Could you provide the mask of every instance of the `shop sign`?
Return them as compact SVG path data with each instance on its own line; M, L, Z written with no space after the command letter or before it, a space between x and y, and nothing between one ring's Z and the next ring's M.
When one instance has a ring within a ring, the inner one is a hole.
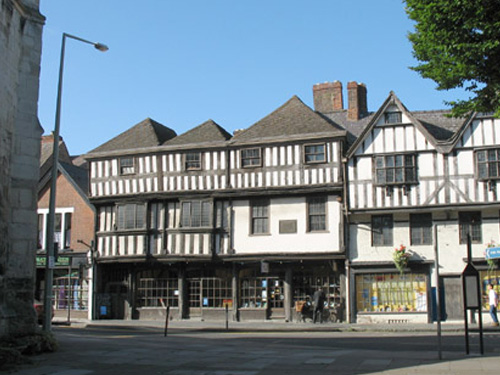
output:
M57 267L58 266L69 266L70 264L70 257L62 257L60 255L54 265ZM46 256L37 256L36 259L36 266L39 267L45 267L46 263Z
M496 259L500 258L500 247L490 247L485 250L485 258L488 259Z

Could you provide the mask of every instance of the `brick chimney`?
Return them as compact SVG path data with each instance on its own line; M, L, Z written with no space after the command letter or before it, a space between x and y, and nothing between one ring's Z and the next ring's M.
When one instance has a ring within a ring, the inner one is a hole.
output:
M367 115L368 111L367 106L367 90L365 84L352 81L348 83L347 91L348 89L348 114L347 118L352 121L356 121Z
M313 86L313 91L314 107L317 112L325 113L329 113L343 110L342 82L336 81L334 82L328 82L317 84Z

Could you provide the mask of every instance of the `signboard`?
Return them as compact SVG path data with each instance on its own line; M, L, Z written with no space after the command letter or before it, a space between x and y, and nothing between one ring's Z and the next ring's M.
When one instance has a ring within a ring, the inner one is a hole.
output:
M66 267L70 265L70 257L63 257L59 256L57 260L54 264L55 265L51 265L51 268L59 266L66 266ZM46 256L37 256L36 259L36 266L39 267L45 267L46 263Z
M486 259L496 259L500 258L500 247L490 247L485 250L485 255Z
M264 261L262 261L261 264L261 273L269 273L269 263Z
M465 268L462 274L462 278L465 308L466 309L472 309L472 310L481 308L481 300L479 286L479 273L475 267L470 263L465 267Z

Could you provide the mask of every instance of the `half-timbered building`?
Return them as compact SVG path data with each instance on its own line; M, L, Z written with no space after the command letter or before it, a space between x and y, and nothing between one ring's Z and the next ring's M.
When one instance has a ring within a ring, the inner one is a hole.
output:
M352 122L347 126L356 139L347 153L347 188L349 239L349 313L352 320L359 322L427 322L435 319L436 287L441 289L442 319L463 319L462 286L460 276L467 261L467 234L472 237L472 258L479 268L484 285L499 276L497 271L488 270L483 254L487 243L499 243L499 201L497 192L500 150L500 121L487 115L475 114L465 118L451 118L446 111L409 112L392 91L377 113L367 114L362 121ZM408 253L409 261L401 272L395 268L394 254ZM440 266L437 274L436 263Z
M281 107L252 126L232 136L211 120L179 136L174 131L148 119L137 125L87 154L90 167L90 194L97 213L96 233L98 285L96 318L148 319L164 315L167 305L177 318L198 317L224 318L226 305L234 319L295 319L295 303L306 300L319 286L325 290L329 307L340 320L345 302L345 264L343 177L342 157L346 132L327 118L309 108L298 97L293 97Z

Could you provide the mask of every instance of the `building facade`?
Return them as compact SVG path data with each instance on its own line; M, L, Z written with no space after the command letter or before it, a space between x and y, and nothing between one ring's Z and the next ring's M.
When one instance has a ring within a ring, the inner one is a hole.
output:
M483 293L486 293L486 284L492 281L498 289L498 271L488 266L484 256L485 247L499 243L499 203L497 193L498 170L499 120L487 115L474 114L466 118L450 118L447 111L409 112L395 94L391 93L377 112L367 117L347 155L348 182L346 192L349 204L349 251L350 265L349 294L351 302L351 320L359 322L429 322L436 319L436 287L440 290L443 320L463 320L462 282L460 278L468 258L467 234L472 237L471 256L481 275ZM405 252L410 259L402 273L395 268L394 256Z
M346 132L308 107L295 96L280 108L244 131L232 136L211 120L179 136L149 118L86 155L90 166L91 200L97 211L98 317L147 319L164 315L168 305L176 317L224 318L226 305L233 319L296 319L295 303L306 300L319 287L324 288L333 319L342 319L345 303L345 255L342 189L343 185L342 157Z
M0 5L0 88L0 152L0 338L11 337L35 332L36 322L33 306L33 283L35 268L35 261L33 250L36 246L36 198L41 128L38 123L37 110L41 48L41 38L44 18L39 12L39 2L35 0L1 0Z
M54 241L56 245L58 257L53 272L53 293L54 313L55 317L80 318L88 318L92 309L92 269L91 264L94 236L95 211L88 198L88 170L85 163L80 164L71 157L62 138L60 137L58 171L56 184L55 221ZM37 270L36 275L35 298L43 302L45 290L46 250L45 252L47 225L49 210L50 189L53 164L52 152L54 138L50 136L42 136L40 166L40 177L38 187L38 241L36 261Z

